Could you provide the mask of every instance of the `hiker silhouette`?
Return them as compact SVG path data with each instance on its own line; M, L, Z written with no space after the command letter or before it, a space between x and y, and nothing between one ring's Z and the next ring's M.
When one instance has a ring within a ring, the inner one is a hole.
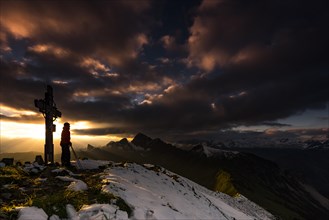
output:
M70 146L72 146L70 134L70 124L67 122L65 122L63 128L61 135L61 140L60 145L62 149L61 162L62 166L70 167L71 166L70 157Z

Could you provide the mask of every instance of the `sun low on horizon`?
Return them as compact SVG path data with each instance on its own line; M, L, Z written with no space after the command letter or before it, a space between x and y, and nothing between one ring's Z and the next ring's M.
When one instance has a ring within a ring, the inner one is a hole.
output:
M24 118L24 116L35 116L41 120L35 121L9 121L1 120L0 125L1 142L0 153L21 152L33 151L37 152L41 152L44 150L45 136L45 122L42 113L24 110L20 110L1 105L0 108L0 112L1 116ZM111 141L118 141L121 137L110 135L100 135L96 136L90 135L84 135L76 134L74 130L85 129L91 129L95 126L93 123L86 121L74 121L70 122L72 129L71 131L72 141L77 148L86 148L88 144L98 146L102 146ZM55 152L60 153L60 145L61 133L64 123L71 120L63 121L60 117L52 123L56 126L56 131L53 132L53 139Z

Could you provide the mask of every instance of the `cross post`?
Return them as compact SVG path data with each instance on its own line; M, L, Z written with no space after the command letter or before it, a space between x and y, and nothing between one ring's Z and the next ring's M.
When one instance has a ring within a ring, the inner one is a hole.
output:
M35 99L34 101L35 107L39 108L39 110L43 115L45 119L45 135L44 156L46 166L49 162L54 165L54 151L53 136L53 132L55 132L56 128L54 124L53 125L53 121L55 121L57 117L61 117L62 113L58 110L53 99L53 90L51 86L47 84L47 90L45 93L45 99Z

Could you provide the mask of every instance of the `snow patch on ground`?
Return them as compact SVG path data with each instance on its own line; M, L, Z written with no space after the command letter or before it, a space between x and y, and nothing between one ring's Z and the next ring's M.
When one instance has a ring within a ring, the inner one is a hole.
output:
M58 168L51 171L51 172L59 174L57 173L66 173L70 175L71 176L81 176L81 174L76 174L69 170L65 168Z
M77 212L71 204L67 204L66 208L68 219L73 220L104 220L108 219L115 220L129 220L127 212L120 210L118 206L107 204L101 204L85 205ZM17 208L19 211L18 220L47 220L48 216L43 209L39 208L32 206L34 207L23 207ZM60 220L60 218L56 215L49 216L49 220Z
M75 191L83 191L88 190L88 187L86 183L82 181L71 177L63 176L59 176L55 177L63 181L68 181L72 183L67 187L68 190Z
M95 205L83 206L77 214L79 220L86 220L93 219L91 220L102 219L120 219L125 220L123 219L128 219L128 215L127 212L122 211L117 207L113 205L105 204L93 204Z
M82 169L87 170L99 169L100 166L105 166L111 164L111 162L110 161L94 160L79 160L80 162L81 167L82 165ZM78 161L71 161L72 165L73 165L78 168L80 168L78 163L76 162Z
M19 210L18 219L19 220L46 220L48 219L48 215L45 213L43 209L32 206L33 207L26 207L16 208Z
M38 173L46 168L46 166L40 165L36 162L35 162L31 164L25 164L23 168L24 171L30 173Z

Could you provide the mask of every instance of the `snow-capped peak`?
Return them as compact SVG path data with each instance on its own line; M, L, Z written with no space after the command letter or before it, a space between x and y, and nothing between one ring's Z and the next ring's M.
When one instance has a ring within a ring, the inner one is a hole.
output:
M217 148L216 146L210 146L206 143L204 141L204 143L197 145L191 149L191 152L197 153L203 155L204 155L207 157L219 157L231 158L240 153L237 151L228 150L224 149Z

